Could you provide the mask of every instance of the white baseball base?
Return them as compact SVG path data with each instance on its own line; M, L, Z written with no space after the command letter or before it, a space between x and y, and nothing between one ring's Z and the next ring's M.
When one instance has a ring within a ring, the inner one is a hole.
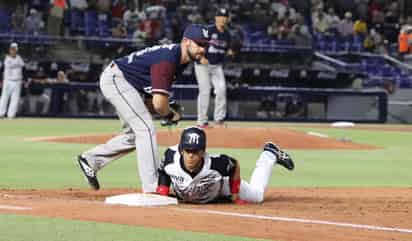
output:
M105 199L105 203L108 204L120 205L135 206L154 206L173 205L177 205L178 203L177 199L175 198L159 195L154 194L138 193L132 193L130 194L125 194L108 197Z

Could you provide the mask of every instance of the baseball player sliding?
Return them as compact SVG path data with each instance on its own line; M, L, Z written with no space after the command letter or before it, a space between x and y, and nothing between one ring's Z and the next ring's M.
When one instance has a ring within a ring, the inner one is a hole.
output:
M185 30L180 44L159 45L134 52L129 55L115 60L105 68L100 78L100 89L105 97L115 108L119 117L124 124L122 132L105 143L85 152L78 156L78 163L80 167L92 188L96 190L100 188L96 173L109 163L132 151L137 148L138 168L144 192L155 192L157 185L157 170L159 166L158 153L158 148L155 129L150 112L145 103L144 96L149 96L150 104L156 112L171 122L177 122L182 118L177 105L169 105L169 94L171 89L172 81L181 74L189 62L199 60L204 57L205 47L208 42L206 30L200 25L189 25Z
M290 156L274 144L269 142L264 145L263 151L260 155L257 161L249 183L240 179L240 166L238 161L233 158L223 154L219 155L212 155L206 152L206 135L203 129L196 127L191 127L183 130L179 145L170 147L165 151L164 156L159 169L159 175L157 193L161 195L169 195L171 185L176 197L184 202L195 203L209 203L224 198L230 197L233 202L237 204L243 204L248 202L257 203L263 202L265 191L272 173L272 169L275 164L279 164L290 170L294 170L294 164Z

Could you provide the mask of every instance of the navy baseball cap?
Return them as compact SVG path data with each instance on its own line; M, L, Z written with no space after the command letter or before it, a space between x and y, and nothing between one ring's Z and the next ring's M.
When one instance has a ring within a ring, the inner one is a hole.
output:
M199 45L203 47L207 46L209 43L209 36L208 31L203 25L197 24L192 24L187 26L183 34L183 38L187 38L195 42Z
M179 151L188 150L205 150L206 148L206 135L204 130L198 127L194 126L195 127L189 127L183 130L183 131L181 135L180 142L178 146Z
M229 11L225 8L218 8L216 12L215 16L221 16L228 17L229 15Z

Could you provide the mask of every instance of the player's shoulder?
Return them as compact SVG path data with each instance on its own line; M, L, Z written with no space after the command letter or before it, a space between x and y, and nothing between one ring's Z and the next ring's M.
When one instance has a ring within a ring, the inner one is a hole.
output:
M163 159L162 161L164 165L170 164L174 162L174 157L177 152L178 154L178 145L174 145L169 147L165 150Z
M213 24L209 24L204 27L208 30L208 31L212 33L212 32L216 32L217 30L216 26L213 22Z
M160 61L167 61L175 64L180 61L180 45L176 44L166 44L164 45L158 45L158 50L156 53L156 54Z
M221 154L217 155L210 155L211 165L211 169L219 171L221 174L225 176L230 175L230 174L235 166L236 166L236 160L232 157L225 154Z

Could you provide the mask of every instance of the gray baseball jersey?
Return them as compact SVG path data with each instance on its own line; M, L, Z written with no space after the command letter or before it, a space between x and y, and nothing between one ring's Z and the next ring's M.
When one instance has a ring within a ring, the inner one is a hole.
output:
M171 185L178 198L185 202L196 203L207 203L216 200L222 192L223 183L224 183L223 179L232 175L235 169L235 163L234 159L226 155L210 155L206 152L203 159L203 167L196 173L191 173L185 168L182 156L177 149L177 146L173 146L166 150L159 169L159 185L169 186Z

